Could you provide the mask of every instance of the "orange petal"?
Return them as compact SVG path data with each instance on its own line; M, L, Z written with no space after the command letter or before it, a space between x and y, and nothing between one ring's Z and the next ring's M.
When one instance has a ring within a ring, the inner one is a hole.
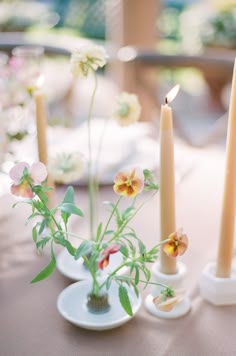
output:
M144 177L143 170L139 167L135 167L135 179L140 179L138 180L144 181Z
M178 251L176 247L175 243L171 242L173 241L169 241L167 242L162 245L162 249L166 254L167 256L172 257L177 257L178 255Z
M122 184L126 182L127 181L127 177L126 173L122 172L120 172L115 176L114 181L116 184Z
M175 231L176 232L172 232L168 237L171 241L172 240L176 241L177 239L177 234L179 234Z
M132 186L128 186L126 190L126 196L131 197L135 196L137 194L133 188Z
M178 253L180 256L184 254L187 249L187 246L184 242L180 241L179 240L177 251L178 249Z
M132 187L135 187L137 190L137 192L141 192L143 190L144 186L144 181L140 179L136 179L132 181Z
M182 241L188 248L188 238L186 234L183 234L180 239L181 243Z
M109 262L109 255L99 261L98 263L98 267L102 270L106 267L108 266Z
M124 184L115 184L113 187L114 190L117 194L122 195L123 195L123 193L126 189L126 185Z
M165 301L161 302L160 296L159 296L155 298L154 297L153 301L155 305L158 309L162 311L167 312L171 311L174 307L179 301L179 298L175 296L176 297L171 297L166 299Z
M13 184L11 187L11 193L17 196L23 197L26 198L33 198L33 193L30 187L31 186L25 185L27 184L15 185Z

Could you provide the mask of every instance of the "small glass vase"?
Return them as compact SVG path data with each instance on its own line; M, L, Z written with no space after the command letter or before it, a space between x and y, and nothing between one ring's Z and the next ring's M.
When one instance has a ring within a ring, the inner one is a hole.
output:
M87 302L86 304L89 312L95 314L102 314L107 312L110 310L109 297L109 291L107 291L104 286L101 289L101 285L105 279L101 278L95 278L97 279L93 279L92 286L90 291L87 295Z
M92 292L87 295L87 305L86 303L89 312L95 314L102 314L108 312L110 309L109 298L108 293L103 293L99 295L93 294Z

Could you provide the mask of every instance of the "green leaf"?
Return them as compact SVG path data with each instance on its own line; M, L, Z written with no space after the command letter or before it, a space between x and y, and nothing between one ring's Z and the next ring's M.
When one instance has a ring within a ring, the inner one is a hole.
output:
M144 191L159 190L159 186L157 184L151 183L146 183L148 184L144 187Z
M120 247L120 251L125 257L129 257L129 253L128 248L124 245L123 245Z
M66 227L69 218L70 216L71 215L64 211L61 211L61 216Z
M73 256L75 256L76 250L76 248L72 246L70 242L68 240L64 240L64 245L69 253Z
M49 236L45 237L36 242L36 247L39 248L43 249L47 243L52 239L50 238L52 237Z
M135 293L138 299L139 295L139 291L136 285L134 283L133 286Z
M148 269L144 266L142 266L142 269L144 273L146 280L147 281L144 287L144 289L147 287L148 283L149 279L150 281L151 276L151 272L148 270L150 269Z
M129 233L125 233L124 236L132 237L136 239L137 239L137 236L135 232L131 232Z
M105 233L105 237L106 235L115 234L115 231L113 230L107 230Z
M122 219L125 220L129 219L134 213L136 209L133 207L128 207L127 210L126 208L122 214Z
M145 180L151 178L152 176L151 172L147 169L144 169L143 172Z
M75 253L77 249L68 241L70 240L65 239L63 233L59 231L58 230L54 236L54 242L62 246L66 247L67 251L74 257Z
M136 286L139 282L139 269L136 265L135 267L135 284Z
M154 179L153 174L148 170L146 169L143 171L145 179L145 184L144 191L157 190L159 190L159 186L158 185L154 183Z
M106 290L110 290L108 289L110 288L113 276L109 276L106 281Z
M45 279L52 274L56 266L56 260L54 255L52 253L51 259L48 265L42 270L39 273L31 282L31 283L35 283Z
M123 239L128 243L130 251L131 256L135 256L136 250L136 249L132 242L127 238L126 239L126 234L121 236L122 238Z
M139 251L140 255L144 255L146 252L146 248L142 241L139 239L138 242L139 247Z
M36 243L37 241L38 232L37 234L37 228L35 225L32 230L32 237L34 242Z
M95 241L99 241L100 238L102 233L102 224L101 222L98 226L97 230L96 237Z
M73 204L73 206L75 201L74 198L74 188L71 186L69 186L66 191L64 197L63 202L62 200L62 204L67 203Z
M39 235L42 234L42 233L47 225L48 225L48 219L45 218L45 220L44 218L40 224L39 232L38 233Z
M83 217L83 214L81 210L71 203L62 203L62 204L58 206L58 210L65 212L69 214L72 214L77 215Z
M132 308L131 305L127 290L123 285L120 285L119 288L119 299L121 304L123 308L129 316L133 316Z
M150 251L149 249L149 254L154 255L156 255L159 251L159 246L154 246Z
M77 260L81 257L87 254L91 251L92 243L89 241L83 241L80 245L75 253L75 260Z
M26 226L33 218L37 216L41 216L41 214L37 213L32 213L28 218L25 223Z

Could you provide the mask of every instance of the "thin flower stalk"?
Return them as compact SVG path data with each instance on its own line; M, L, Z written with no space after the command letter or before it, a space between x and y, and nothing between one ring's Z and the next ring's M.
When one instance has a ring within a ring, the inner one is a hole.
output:
M89 199L89 205L90 223L89 221L90 227L90 239L93 240L95 239L95 219L94 215L95 211L95 202L97 201L96 186L95 180L96 178L93 173L92 149L91 134L91 125L92 113L94 102L95 96L97 89L97 77L95 72L93 71L95 83L94 86L89 107L88 118L88 156L88 177Z

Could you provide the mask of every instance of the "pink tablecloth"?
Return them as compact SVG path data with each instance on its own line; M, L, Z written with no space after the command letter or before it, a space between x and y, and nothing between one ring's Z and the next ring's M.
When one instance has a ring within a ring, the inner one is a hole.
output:
M11 197L6 195L0 199L0 356L72 356L76 355L97 356L144 356L170 355L177 356L205 356L236 355L235 326L236 306L215 307L203 300L199 293L198 283L200 274L206 263L215 259L219 232L219 225L224 168L223 163L223 150L217 149L186 151L193 159L193 168L176 187L177 222L179 226L183 226L190 238L190 248L182 260L188 267L188 273L185 284L190 293L192 308L189 314L177 320L162 320L149 315L143 307L131 321L117 329L99 332L84 330L69 323L60 316L56 308L56 300L59 293L71 282L57 272L49 279L36 285L30 285L29 282L32 278L46 262L47 256L36 256L31 242L30 229L25 228L24 223L27 212L22 206L11 210ZM159 238L159 222L158 197L147 205L134 222L140 237L151 247ZM102 188L102 196L105 200L111 196L110 188ZM78 190L78 198L82 204L86 199L86 192ZM144 298L148 290L141 293Z

